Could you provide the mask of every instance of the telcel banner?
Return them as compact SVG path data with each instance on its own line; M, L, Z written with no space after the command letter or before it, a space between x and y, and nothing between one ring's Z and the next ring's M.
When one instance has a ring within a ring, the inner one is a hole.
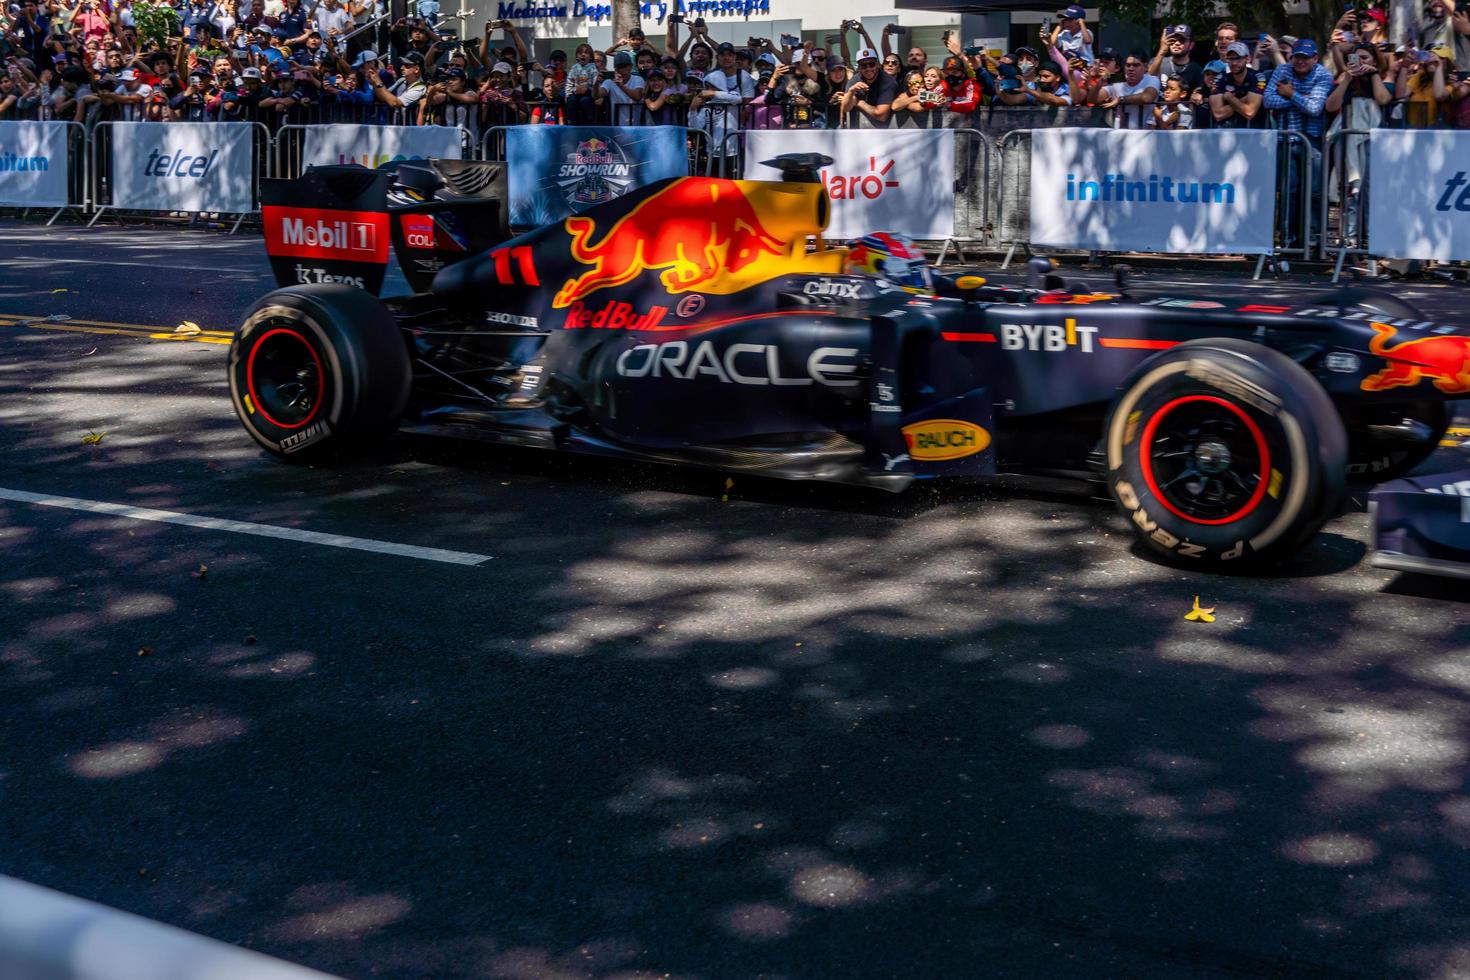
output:
M1215 130L1161 132L1093 129L1034 130L1031 137L1030 242L1037 245L1107 251L1259 254L1272 252L1276 165L1275 134L1269 131Z
M1369 173L1376 180L1368 196L1369 224L1369 249L1373 255L1384 257L1450 261L1470 259L1470 131L1374 130L1369 140Z
M462 130L456 127L434 126L383 126L348 124L306 126L304 133L302 167L353 164L373 169L394 160L435 158L459 160L463 158Z
M506 130L506 157L508 165L509 222L514 226L534 226L554 222L662 179L688 175L687 132L683 127L627 127L519 126Z
M0 205L60 207L68 204L68 175L67 124L60 122L0 121Z
M211 123L168 123L142 122L111 124L112 207L157 211L245 213L256 210L252 195L252 163L251 144L256 131L254 126Z
M922 239L945 239L954 235L954 193L953 186L955 134L952 130L789 130L747 131L743 171L749 179L780 180L780 171L761 163L783 153L824 153L835 161L820 173L831 202L831 219L826 236L838 240L856 239L873 232L886 231Z

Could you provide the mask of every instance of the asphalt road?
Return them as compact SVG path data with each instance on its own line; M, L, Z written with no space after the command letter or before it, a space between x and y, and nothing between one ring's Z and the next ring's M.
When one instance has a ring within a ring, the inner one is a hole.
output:
M0 499L0 871L348 977L1458 976L1470 973L1470 609L1464 585L1402 577L1366 565L1364 514L1337 519L1298 560L1270 578L1209 577L1167 568L1138 555L1114 510L1079 493L1029 486L890 495L578 461L402 436L376 458L329 470L267 462L232 417L218 336L270 282L258 240L209 232L53 229L0 223L0 488L490 556L469 566ZM1184 277L1206 289L1265 296L1324 287L1322 280L1250 285L1198 266ZM1402 290L1432 311L1465 317L1466 287L1432 284ZM1211 625L1184 621L1195 594L1217 611ZM186 340L158 339L186 319L206 331ZM1470 453L1445 448L1431 467L1465 466ZM1178 273L1150 271L1148 286L1180 283Z

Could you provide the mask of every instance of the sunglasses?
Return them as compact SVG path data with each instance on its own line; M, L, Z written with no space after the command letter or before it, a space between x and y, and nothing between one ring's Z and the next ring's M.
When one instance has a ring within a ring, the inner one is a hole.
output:
M827 56L818 54L817 55L813 55L811 60L816 61L825 61Z
M896 66L900 65L900 61L896 59L891 59L884 62L885 65L891 65Z

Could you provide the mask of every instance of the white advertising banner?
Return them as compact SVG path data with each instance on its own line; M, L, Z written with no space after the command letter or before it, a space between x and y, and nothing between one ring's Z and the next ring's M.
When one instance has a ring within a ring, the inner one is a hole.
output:
M1369 138L1369 172L1373 185L1368 196L1369 251L1377 257L1454 261L1470 259L1470 131L1374 130Z
M0 121L0 205L60 207L68 204L68 171L67 126L64 122Z
M459 160L463 157L462 130L456 127L436 126L405 126L401 127L347 124L306 126L304 134L302 166L357 164L373 169L393 160L438 158Z
M230 124L137 122L110 124L112 207L157 211L244 213L256 210L252 195L252 140L256 132L255 126Z
M780 171L761 163L784 153L823 153L835 161L820 173L832 205L827 237L840 240L856 239L872 232L886 231L926 240L947 239L954 234L954 188L955 132L949 130L751 130L745 134L744 176L753 180L780 180Z
M1275 133L1249 130L1151 131L1067 128L1033 131L1031 139L1030 244L1104 251L1257 254L1272 252L1276 164Z

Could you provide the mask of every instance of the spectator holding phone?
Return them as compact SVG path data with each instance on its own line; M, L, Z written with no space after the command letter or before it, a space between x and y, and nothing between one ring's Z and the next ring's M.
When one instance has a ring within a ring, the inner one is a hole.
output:
M1191 28L1183 23L1164 28L1159 51L1148 66L1148 74L1158 77L1161 83L1172 77L1179 77L1186 92L1192 91L1203 84L1202 68L1190 59L1194 45Z
M857 57L857 76L848 86L842 102L842 110L855 128L887 129L891 127L893 102L899 93L895 79L879 69L879 52L869 47L859 51Z
M1428 129L1449 121L1449 113L1443 108L1435 91L1445 92L1446 71L1445 62L1450 49L1444 45L1431 50L1407 50L1400 61L1393 87L1394 100L1402 105L1402 127L1413 129Z
M1057 13L1058 22L1052 29L1045 43L1061 52L1070 61L1073 57L1077 57L1090 64L1095 58L1093 50L1093 36L1085 23L1086 10L1080 5L1071 5Z
M1442 74L1436 81L1435 95L1446 112L1454 129L1459 130L1470 130L1470 72L1457 72L1451 76Z

